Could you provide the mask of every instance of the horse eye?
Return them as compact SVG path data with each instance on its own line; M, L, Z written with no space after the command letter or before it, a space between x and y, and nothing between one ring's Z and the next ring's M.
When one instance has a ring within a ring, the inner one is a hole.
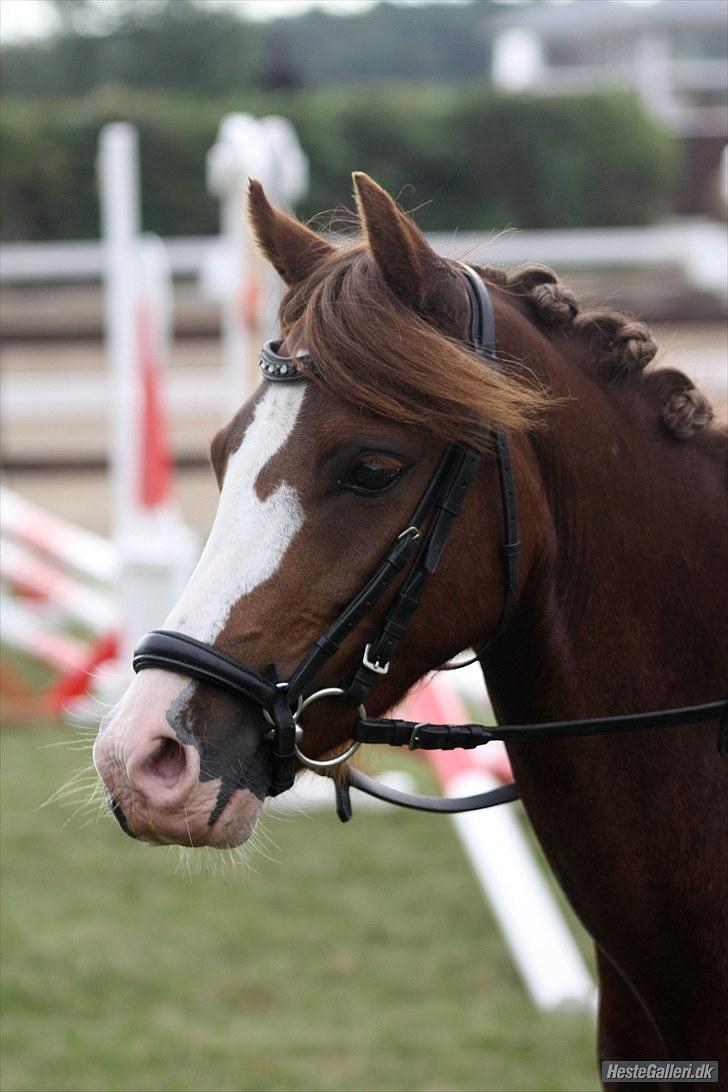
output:
M368 495L382 492L394 485L402 471L403 467L400 461L389 455L365 454L358 457L352 464L346 477L337 483L340 487L356 493Z

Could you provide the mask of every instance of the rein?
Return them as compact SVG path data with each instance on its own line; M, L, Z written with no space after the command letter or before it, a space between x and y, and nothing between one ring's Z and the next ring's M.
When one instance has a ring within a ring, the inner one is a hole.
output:
M342 822L351 818L350 786L392 804L431 812L452 813L476 810L518 799L515 782L471 797L449 799L409 794L390 789L345 764L364 742L421 749L475 748L494 740L539 740L622 732L720 720L719 753L728 758L728 700L654 712L538 724L490 727L474 724L445 726L390 719L368 719L363 702L379 675L387 675L391 661L422 598L429 578L436 570L481 459L480 454L466 445L450 444L407 523L373 573L324 634L318 637L288 680L280 681L273 665L260 674L205 643L178 632L153 630L140 640L133 655L133 669L161 668L205 682L258 705L270 727L265 737L271 744L272 772L268 795L276 796L293 786L298 763L320 772L342 766L336 781L336 811ZM509 625L516 600L520 549L515 488L507 436L500 430L493 433L504 525L501 548L505 593L501 616L493 635L475 653L478 660ZM313 759L303 752L302 714L315 700L336 696L358 710L351 743L342 753L327 759ZM354 628L367 616L395 579L410 566L387 611L378 635L364 647L361 661L346 685L306 693L307 688ZM488 290L474 270L464 264L461 268L470 303L468 343L492 367L496 367L495 318ZM315 370L315 363L307 357L293 359L279 354L281 341L266 342L261 351L260 366L264 379L274 382L301 382L308 378L298 365L305 363Z

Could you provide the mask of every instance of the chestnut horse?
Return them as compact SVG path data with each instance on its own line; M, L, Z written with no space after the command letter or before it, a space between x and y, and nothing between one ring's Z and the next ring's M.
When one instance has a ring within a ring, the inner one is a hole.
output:
M646 711L718 699L727 693L728 613L723 592L728 539L725 432L712 425L708 403L687 378L676 371L644 369L657 351L645 327L613 311L584 311L550 270L535 266L508 274L481 268L495 312L500 368L487 365L468 345L469 299L457 264L437 257L415 225L371 179L354 175L363 240L340 250L269 204L259 184L251 182L250 211L259 245L289 287L281 308L283 354L308 375L308 382L264 383L212 442L212 462L221 490L218 512L200 563L164 626L206 643L263 673L272 663L283 680L370 576L411 515L447 445L459 441L484 455L446 549L388 673L379 675L366 703L370 714L386 711L421 677L467 647L478 647L497 629L506 589L499 553L503 517L489 430L507 430L519 503L521 554L516 600L508 625L480 660L500 724ZM721 1059L728 1074L728 765L717 751L715 722L615 736L513 743L507 748L526 809L555 874L596 944L600 985L599 1048L602 1058ZM123 828L144 840L227 847L248 839L272 782L270 745L258 705L177 673L152 669L139 674L99 734L94 759ZM354 671L402 581L401 573L320 672L317 686L335 686ZM328 699L306 712L306 752L314 757L339 752L352 736L352 709Z

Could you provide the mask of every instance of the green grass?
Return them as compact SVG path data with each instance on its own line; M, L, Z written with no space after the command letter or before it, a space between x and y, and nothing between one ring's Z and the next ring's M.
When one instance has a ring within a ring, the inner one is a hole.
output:
M346 828L331 815L265 822L265 852L252 858L253 872L229 867L191 876L179 870L179 850L145 848L125 838L111 820L84 825L80 818L64 825L68 813L59 803L35 810L80 764L80 754L42 746L59 738L59 730L6 731L3 737L3 1090L88 1090L231 1092L235 1090L583 1090L596 1088L592 1019L586 1015L538 1014L526 996L448 820L400 812L362 813Z

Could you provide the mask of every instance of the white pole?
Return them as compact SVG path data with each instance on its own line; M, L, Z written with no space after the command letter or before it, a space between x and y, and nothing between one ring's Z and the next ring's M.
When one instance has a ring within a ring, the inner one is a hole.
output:
M172 277L165 245L156 235L145 234L138 237L134 250L135 320L138 336L134 366L128 381L139 390L144 373L147 387L144 397L138 396L138 416L130 426L138 473L130 516L120 543L122 561L120 582L124 619L123 633L120 647L122 661L129 665L135 644L143 633L159 625L179 597L199 557L198 536L184 524L174 493L173 471L165 459L163 450L150 451L148 445L155 435L165 438L166 426L164 377L172 339Z
M250 354L250 341L244 308L248 250L245 237L244 206L244 192L242 186L236 183L224 197L221 206L221 232L228 242L230 263L228 267L231 277L230 288L225 294L222 304L223 316L222 330L227 377L226 388L235 405L245 400L250 392L251 383Z
M171 492L168 471L163 462L164 431L163 370L171 338L171 274L164 244L157 237L140 235L139 165L137 131L126 123L113 123L101 131L98 163L104 257L107 349L114 397L108 411L111 440L111 472L114 504L113 539L118 551L122 625L119 668L124 672L130 670L132 650L140 635L161 622L179 595L195 563L198 553L196 536L183 524ZM151 451L150 438L159 441Z
M118 543L130 524L135 510L136 487L139 477L139 448L136 435L139 416L139 385L134 382L136 346L135 288L134 283L135 247L140 227L138 140L135 128L127 123L112 123L103 128L100 135L98 170L105 279L106 348L112 384L112 403L109 416L113 513L112 518L112 537Z
M254 251L247 220L246 194L249 177L255 177L263 181L272 173L269 148L259 121L249 115L240 113L226 116L221 122L216 143L209 151L207 161L207 188L220 199L220 212L223 272L220 276L224 364L227 373L225 414L229 415L230 405L238 405L248 397L257 382L251 335L249 310L255 288Z
M261 340L274 335L277 306L280 295L280 283L257 251L247 220L247 189L249 178L259 178L273 203L288 206L304 194L308 180L308 162L301 148L292 125L287 119L273 116L258 120L247 114L230 114L221 121L216 142L207 155L207 187L221 202L221 238L206 272L209 288L221 302L224 361L227 374L225 413L250 395L258 380L256 353Z
M454 825L516 965L535 1005L544 1010L564 1008L594 1008L596 996L594 985L545 879L531 851L515 814L505 805L486 810L452 815ZM435 772L445 795L459 797L486 792L501 783L493 772L501 765L496 758L487 769L470 751L441 752L433 751L424 753ZM406 719L436 723L461 723L469 719L464 705L448 680L437 675L427 686L413 691L402 705Z
M477 812L454 815L453 821L480 885L489 903L516 965L535 1005L542 1010L594 1007L596 998L595 987L542 874L535 861L513 812L504 806ZM500 782L484 771L475 769L450 780L446 787L447 795L461 796L482 793L496 787Z
M269 147L270 161L270 173L262 180L271 201L288 211L307 193L309 181L309 166L308 159L301 147L295 128L289 119L281 116L270 115L261 119L260 124ZM278 321L278 311L282 290L281 280L273 268L253 247L253 261L257 262L261 283L263 287L260 320L261 341L276 336Z

